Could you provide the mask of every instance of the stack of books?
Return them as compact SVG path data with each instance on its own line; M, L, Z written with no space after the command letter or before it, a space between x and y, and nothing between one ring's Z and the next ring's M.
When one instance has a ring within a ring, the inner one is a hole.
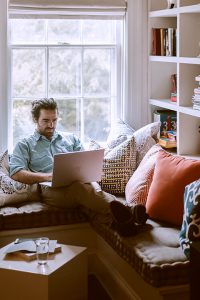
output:
M165 56L176 56L176 28L152 28L152 55Z
M174 131L166 131L165 134L160 136L159 143L163 148L167 148L167 149L171 148L175 148L177 147L176 136L176 132Z
M199 75L195 77L195 79L198 83L198 87L194 89L194 95L192 97L193 109L200 110L200 75Z

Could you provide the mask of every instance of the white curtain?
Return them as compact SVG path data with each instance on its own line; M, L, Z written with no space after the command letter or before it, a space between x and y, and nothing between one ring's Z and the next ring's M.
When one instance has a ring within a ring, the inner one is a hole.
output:
M148 14L147 9L148 5L147 0L128 0L128 5L126 23L126 35L127 33L126 42L127 40L126 49L126 56L125 68L126 72L125 81L126 86L124 100L125 98L123 119L129 124L136 129L137 129L148 123L150 119L148 101L148 45Z
M8 57L7 36L7 0L1 0L0 17L0 152L5 150L7 148L8 134L8 125L7 127L8 122L7 118L8 114L8 103L7 82L7 63Z

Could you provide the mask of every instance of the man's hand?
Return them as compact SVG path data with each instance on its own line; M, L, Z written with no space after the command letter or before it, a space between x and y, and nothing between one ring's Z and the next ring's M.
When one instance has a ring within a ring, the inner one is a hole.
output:
M52 181L52 173L48 173L36 172L36 173L26 170L20 170L12 176L10 177L13 179L19 182L27 184L31 184L43 182L48 181Z

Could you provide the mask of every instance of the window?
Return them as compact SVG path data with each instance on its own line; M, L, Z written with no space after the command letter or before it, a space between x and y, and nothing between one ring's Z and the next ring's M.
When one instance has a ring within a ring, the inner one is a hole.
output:
M12 121L10 127L10 131L13 138L11 147L20 139L32 133L34 128L30 113L32 100L48 97L56 98L59 108L58 130L73 132L80 137L83 142L87 142L91 139L101 142L105 142L110 128L111 120L120 112L122 97L123 26L123 19L101 19L73 18L69 19L65 18L60 19L18 18L10 20L11 77L11 93Z

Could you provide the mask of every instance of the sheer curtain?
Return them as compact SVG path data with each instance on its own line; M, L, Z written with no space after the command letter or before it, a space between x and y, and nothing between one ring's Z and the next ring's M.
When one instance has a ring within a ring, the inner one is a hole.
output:
M8 125L7 127L8 121L7 117L8 115L8 105L7 84L7 77L8 79L7 72L8 49L7 44L7 18L8 10L7 8L8 4L7 0L1 0L0 19L0 151L4 151L5 150L7 146L8 134Z
M150 119L149 107L147 99L148 99L148 30L148 0L128 0L128 4L126 18L126 32L127 36L126 38L125 71L125 82L124 111L123 118L125 121L136 129L137 129L148 123Z

